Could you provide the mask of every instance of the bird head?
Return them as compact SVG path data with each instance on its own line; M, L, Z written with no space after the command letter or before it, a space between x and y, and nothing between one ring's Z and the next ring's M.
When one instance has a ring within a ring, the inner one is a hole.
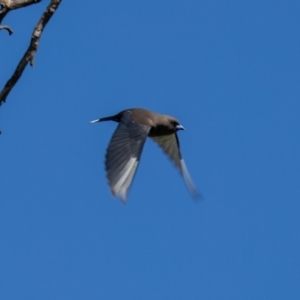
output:
M169 118L169 123L171 127L173 127L175 131L181 130L185 130L185 129L180 123L178 120L171 118L170 120Z

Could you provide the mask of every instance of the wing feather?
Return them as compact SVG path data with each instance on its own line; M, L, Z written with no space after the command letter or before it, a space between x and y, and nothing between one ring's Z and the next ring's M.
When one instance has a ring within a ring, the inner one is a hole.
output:
M135 123L132 119L130 111L125 111L112 137L106 152L106 159L105 163L108 181L112 194L117 197L121 198L122 202L126 201L127 194L137 169L143 147L151 127Z
M169 135L155 136L151 136L151 137L154 141L158 143L158 144L169 157L175 165L180 171L184 179L186 185L190 193L193 197L199 197L200 195L189 174L184 161L181 154L178 136L176 135L178 134L174 133Z

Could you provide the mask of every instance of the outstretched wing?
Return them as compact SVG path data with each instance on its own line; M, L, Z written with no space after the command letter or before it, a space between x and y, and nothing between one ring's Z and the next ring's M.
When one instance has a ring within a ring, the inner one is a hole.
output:
M113 195L121 198L122 202L125 202L128 190L134 177L140 158L143 147L150 130L150 126L138 124L133 121L130 112L125 111L112 137L106 152L106 159L105 163L108 181L111 191Z
M158 143L158 144L169 157L180 171L183 177L187 187L190 193L193 197L197 197L201 196L194 184L189 174L184 161L181 154L179 142L178 137L176 133L172 133L174 134L158 136L151 137L154 141Z

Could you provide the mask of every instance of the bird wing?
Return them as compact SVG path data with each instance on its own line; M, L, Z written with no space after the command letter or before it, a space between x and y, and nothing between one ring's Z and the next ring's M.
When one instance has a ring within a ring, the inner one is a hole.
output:
M184 179L186 185L191 195L195 197L199 197L200 195L189 174L184 161L181 154L179 141L178 137L176 133L172 133L174 134L167 135L155 136L151 136L151 137L154 141L158 143L158 144L169 157L180 171Z
M115 196L120 196L122 202L125 202L128 190L136 172L143 147L150 130L150 126L138 124L132 120L130 111L125 111L112 137L106 152L106 161L105 161L107 176L112 194Z
M178 138L176 133L173 133L173 134L157 136L151 137L163 150L175 164L179 169L182 173L181 161L182 157L180 151Z

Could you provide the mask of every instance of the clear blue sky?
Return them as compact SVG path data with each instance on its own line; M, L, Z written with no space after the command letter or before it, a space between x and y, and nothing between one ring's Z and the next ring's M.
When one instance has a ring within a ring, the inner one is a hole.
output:
M216 299L300 299L300 140L300 1L140 1L94 1L64 1L44 32L33 68L28 68L0 111L0 170L0 299ZM116 113L128 107L142 107L177 117L187 130L179 133L183 155L192 177L204 196L204 201L196 203L191 199L178 172L158 147L150 139L146 143L140 165L125 206L111 197L105 178L104 163L105 151L116 124L107 122L91 125L88 121ZM4 23L15 29L13 37L1 30L1 61L0 84L4 84L26 48L34 25L49 1L43 1L38 5L10 13Z

